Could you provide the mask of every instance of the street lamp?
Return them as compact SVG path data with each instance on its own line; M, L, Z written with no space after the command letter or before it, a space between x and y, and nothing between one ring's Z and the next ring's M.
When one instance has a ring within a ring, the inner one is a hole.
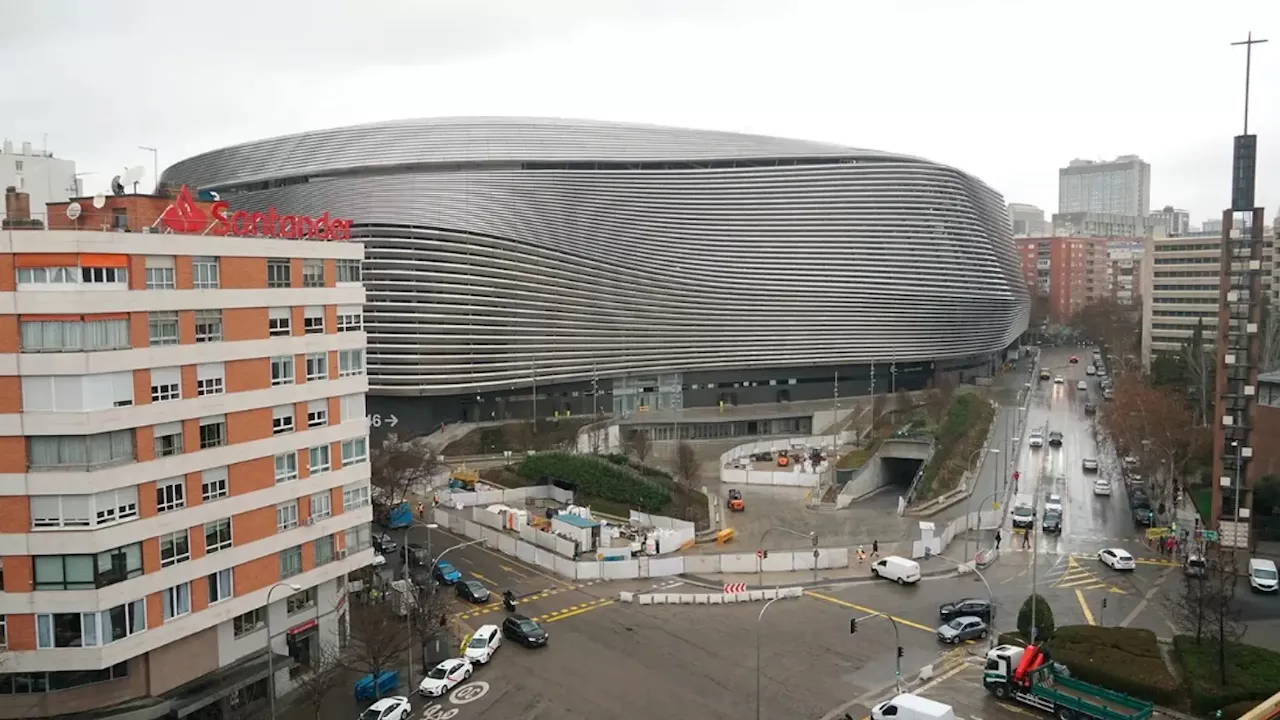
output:
M900 633L897 620L891 615L881 612L875 612L862 618L850 617L850 635L856 632L858 621L871 619L877 617L882 617L889 620L893 627L895 635L896 649L895 672L895 686L900 693L905 689L902 686L901 662L904 653L900 638Z
M431 530L436 529L440 526L435 523L425 523L419 522L418 526L427 529L426 540L426 548L427 556L431 557ZM405 559L403 573L407 580L410 576L410 557L408 549L408 531L406 528ZM412 641L408 645L408 676L411 681L413 677L412 668ZM412 626L413 612L406 612L406 628L410 638L412 638ZM429 596L434 594L434 582L429 574L427 580ZM424 670L426 661L424 654Z
M995 647L996 632L995 622L996 614L996 608L992 589L984 575L977 569L975 563L973 570L976 575L984 584L988 593L988 606L991 611L991 618L990 629L993 632L988 632L989 643L989 647ZM926 558L932 557L937 557L950 562L963 568L963 564L951 558L940 554L932 553L930 549L925 548Z
M966 509L965 556L969 557L969 517L971 513L972 501L972 492L969 493L966 503ZM976 457L983 452L987 452L991 454L1000 454L999 448L980 448L974 452L969 460L968 465L972 465ZM976 486L981 467L975 473L973 481Z
M762 716L761 711L761 643L762 621L765 613L773 603L782 598L776 597L766 602L759 614L757 622L756 651L756 719L760 720Z
M268 663L269 692L270 696L270 720L275 720L276 716L275 704L276 696L272 642L273 638L271 626L271 595L277 589L282 587L287 588L294 592L299 592L304 589L297 584L278 582L268 589L266 601L267 608L266 617Z
M765 547L765 540L770 533L776 530L784 532L810 540L816 551L817 543L817 536L816 532L804 533L781 526L774 526L767 529L762 533L761 538L757 547L758 585L763 586L762 576L763 570L763 558ZM814 581L817 582L817 563L815 556L814 569Z

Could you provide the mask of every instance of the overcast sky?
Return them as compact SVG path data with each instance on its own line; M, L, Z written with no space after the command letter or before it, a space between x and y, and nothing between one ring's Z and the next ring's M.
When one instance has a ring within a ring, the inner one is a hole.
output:
M1076 157L1098 159L1136 153L1153 165L1152 208L1169 204L1189 209L1196 224L1229 204L1231 137L1241 131L1245 51L1228 45L1250 32L1274 41L1255 50L1251 128L1259 135L1259 201L1272 216L1280 202L1280 2L1273 0L1054 1L1044 0L830 0L226 0L202 4L169 0L0 0L0 59L9 79L0 88L0 134L18 143L27 140L77 162L89 192L101 189L127 165L146 165L150 184L151 156L137 145L159 147L161 166L223 145L316 128L417 116L534 115L632 121L779 135L915 154L956 166L982 178L1011 200L1056 211L1057 169Z

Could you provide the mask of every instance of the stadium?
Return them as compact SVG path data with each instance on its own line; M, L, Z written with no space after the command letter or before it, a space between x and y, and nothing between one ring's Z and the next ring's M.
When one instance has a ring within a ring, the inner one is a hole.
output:
M776 404L924 387L948 372L963 380L987 373L1026 327L1030 308L1001 195L960 170L911 156L775 137L607 122L526 118L435 118L330 129L246 143L185 159L164 171L162 182L215 192L235 209L264 210L269 206L352 218L352 237L367 243L362 279L369 291L364 321L369 337L370 411L397 413L411 434L447 422L607 412L622 416L681 408Z

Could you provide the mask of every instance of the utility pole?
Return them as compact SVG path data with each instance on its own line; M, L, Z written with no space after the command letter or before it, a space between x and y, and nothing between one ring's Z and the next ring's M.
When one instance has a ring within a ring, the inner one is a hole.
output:
M596 364L593 362L592 379L593 416L593 418L598 418L599 413L598 404L598 376Z
M1252 38L1252 33L1249 31L1246 41L1232 42L1231 46L1238 46L1242 45L1246 47L1246 69L1244 107L1244 123L1242 135L1248 135L1248 119L1250 96L1251 70L1251 61L1252 45L1257 44L1265 43L1269 41L1265 39L1256 40Z
M536 433L537 407L537 386L536 363L536 357L530 357L532 391L531 392L532 409L531 411L533 426L533 433Z
M839 418L839 374L837 368L834 373L833 390L833 416L832 453L835 454L838 446ZM833 458L833 464L835 459Z
M896 347L893 351L891 370L891 393L896 393L896 376L897 372L896 363Z
M1038 544L1035 537L1031 537L1033 548L1032 577L1032 591L1031 628L1031 636L1030 640L1033 645L1036 641L1036 633L1037 629L1036 620L1036 614L1038 603L1037 589L1038 561ZM1039 517L1038 508L1038 499L1033 491L1033 519L1032 528L1028 528L1026 532L1030 533L1034 527L1034 518Z

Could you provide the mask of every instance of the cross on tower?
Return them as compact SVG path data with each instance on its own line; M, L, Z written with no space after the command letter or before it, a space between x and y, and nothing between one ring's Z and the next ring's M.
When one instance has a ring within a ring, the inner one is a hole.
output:
M1234 46L1244 45L1246 48L1246 79L1244 115L1244 128L1243 135L1248 135L1248 120L1249 102L1250 82L1252 45L1269 42L1265 39L1253 39L1250 31L1245 41L1234 42L1230 44Z

